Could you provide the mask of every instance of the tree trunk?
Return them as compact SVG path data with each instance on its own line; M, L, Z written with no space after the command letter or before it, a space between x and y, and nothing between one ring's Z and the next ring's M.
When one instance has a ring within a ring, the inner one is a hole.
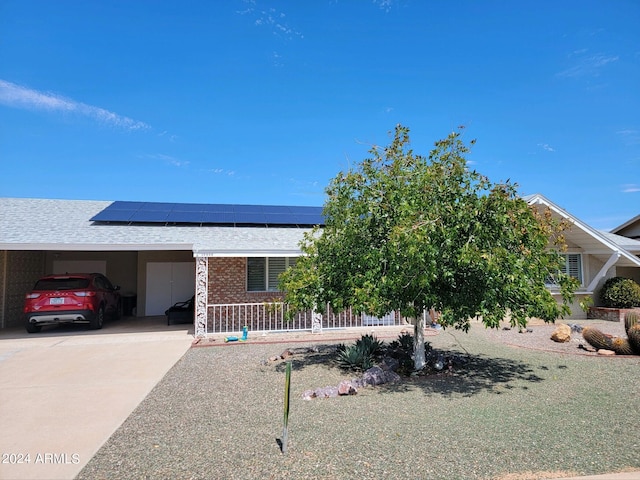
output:
M414 320L414 370L417 371L421 370L425 367L426 363L425 352L424 329L424 315L418 315Z

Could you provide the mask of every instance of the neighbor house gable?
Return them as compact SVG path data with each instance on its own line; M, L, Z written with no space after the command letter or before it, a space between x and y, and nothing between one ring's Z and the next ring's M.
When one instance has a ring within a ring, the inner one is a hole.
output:
M578 298L593 294L597 298L597 294L604 281L611 276L616 276L620 271L631 272L640 272L640 259L622 245L629 244L635 241L598 231L549 200L541 194L535 194L524 198L529 205L536 206L541 209L548 208L556 219L561 219L569 223L569 229L564 233L568 247L566 254L576 256L571 259L580 263L581 285L577 292Z
M633 239L640 240L640 215L638 215L633 218L619 226L611 230L611 233Z

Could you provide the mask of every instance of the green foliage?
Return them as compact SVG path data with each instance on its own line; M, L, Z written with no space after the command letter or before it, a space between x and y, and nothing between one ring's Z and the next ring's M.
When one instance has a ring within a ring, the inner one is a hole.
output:
M360 339L356 340L355 345L359 348L368 353L373 357L379 357L383 353L384 347L384 343L379 340L373 335L365 334Z
M410 374L413 370L414 364L413 360L414 346L414 340L412 335L408 333L403 333L395 340L389 343L386 348L385 355L398 360L399 364L398 372L402 374ZM428 356L432 349L429 342L425 342L424 346L425 350L425 356Z
M346 370L361 371L367 370L374 365L373 358L368 351L365 350L360 346L353 344L338 350L337 355L337 362L339 367Z
M437 142L428 157L417 155L409 148L409 129L398 124L389 147L370 149L372 157L364 160L355 169L338 173L326 190L327 200L324 206L325 226L307 234L301 245L303 256L281 276L281 286L292 312L314 308L322 311L327 303L335 312L350 307L357 313L366 313L380 316L396 309L409 318L419 318L423 311L432 308L442 312L441 324L468 330L471 318L481 317L487 326L498 327L508 311L513 325L525 325L530 316L552 321L569 312L567 305L576 286L575 280L560 273L560 255L547 249L550 243L561 245L563 224L554 219L550 211L531 207L517 195L516 186L510 182L494 183L470 168L465 158L471 150L463 143L461 129ZM565 304L559 305L545 286L545 280L553 275L560 288Z
M340 367L347 370L363 371L374 366L376 360L379 359L384 352L384 343L377 339L376 336L365 334L352 345L346 346L343 344L338 345L337 350L337 362Z
M582 310L586 313L589 311L590 307L592 307L594 303L592 297L590 296L585 296L579 301L579 305Z
M631 279L622 277L614 277L607 280L603 286L601 292L602 303L605 307L614 308L631 308L635 306L640 306L640 285Z
M391 342L388 347L388 351L402 351L407 352L411 354L413 350L413 336L406 331L398 336L398 339Z

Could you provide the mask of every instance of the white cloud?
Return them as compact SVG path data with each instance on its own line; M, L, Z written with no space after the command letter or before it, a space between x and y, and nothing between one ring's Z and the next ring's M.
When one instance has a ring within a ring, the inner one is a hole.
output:
M622 186L622 192L625 193L633 193L640 192L640 185L634 184L627 184Z
M546 151L553 152L556 150L548 144L544 144L540 143L537 145Z
M262 8L258 6L255 0L244 0L248 7L244 10L235 11L240 15L248 15L253 18L253 24L258 27L264 27L270 30L273 35L289 40L296 38L305 38L301 32L290 26L286 19L286 14L271 7L267 8Z
M395 0L373 0L373 3L379 7L381 9L387 11L385 12L389 12L393 6L395 2Z
M167 137L168 140L173 143L178 138L176 135L170 134L165 130L158 134L158 137Z
M190 163L189 161L185 161L169 155L163 154L146 154L138 156L140 158L150 160L158 160L163 162L166 164L180 168L183 167L187 167Z
M574 52L569 56L570 58L577 57L577 63L574 65L558 73L557 76L563 78L571 78L587 76L594 77L598 76L604 67L619 60L619 56L599 54L587 55L586 49L584 50L578 50Z
M0 79L0 103L13 108L41 111L48 111L64 113L73 113L90 118L102 123L129 130L140 130L150 128L146 123L123 116L99 107L90 105L50 93L41 92L6 81Z
M216 175L220 175L233 176L237 173L236 172L232 170L228 170L221 168L213 168L215 169L210 169L209 172L214 174Z

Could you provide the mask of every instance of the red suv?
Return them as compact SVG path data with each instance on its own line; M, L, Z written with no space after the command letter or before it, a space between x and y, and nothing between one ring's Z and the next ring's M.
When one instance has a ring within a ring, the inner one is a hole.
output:
M26 330L30 333L40 332L42 325L52 325L64 323L77 323L88 324L91 329L101 329L106 315L119 319L122 312L122 304L118 286L114 286L104 275L98 273L82 274L49 275L39 279L32 290L25 295L24 309Z

